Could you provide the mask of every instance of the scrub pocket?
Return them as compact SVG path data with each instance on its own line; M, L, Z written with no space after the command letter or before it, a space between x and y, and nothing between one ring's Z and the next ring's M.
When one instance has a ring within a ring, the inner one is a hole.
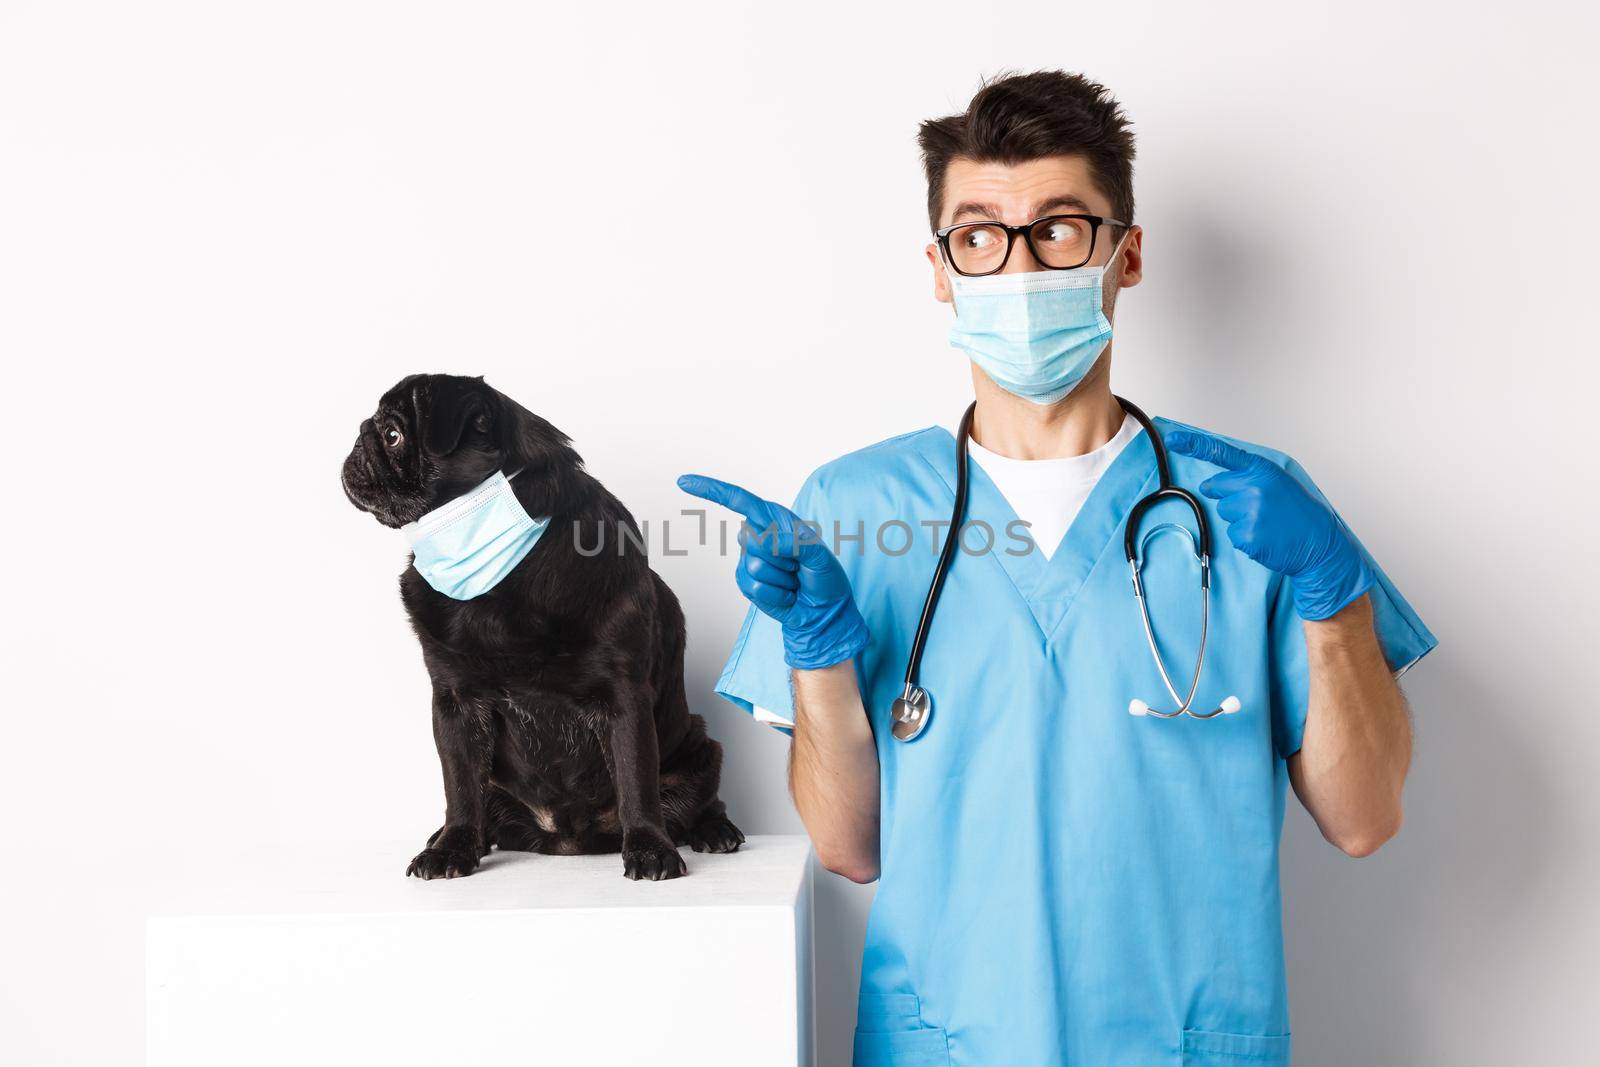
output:
M853 1052L854 1067L948 1067L950 1062L946 1030L924 1026L921 1021L919 998L912 994L862 994L858 1001L858 1013Z
M1264 1036L1185 1030L1182 1035L1182 1053L1181 1062L1184 1067L1290 1067L1290 1035Z

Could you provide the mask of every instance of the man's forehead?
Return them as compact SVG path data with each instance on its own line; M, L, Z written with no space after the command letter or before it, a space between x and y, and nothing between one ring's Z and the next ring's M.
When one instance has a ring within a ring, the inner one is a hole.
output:
M965 217L995 217L997 213L1001 220L1019 224L1031 220L1041 208L1050 211L1106 214L1110 205L1094 186L1088 163L1082 156L1055 156L1013 164L958 158L948 164L945 175L943 211L946 223L956 220L958 212Z

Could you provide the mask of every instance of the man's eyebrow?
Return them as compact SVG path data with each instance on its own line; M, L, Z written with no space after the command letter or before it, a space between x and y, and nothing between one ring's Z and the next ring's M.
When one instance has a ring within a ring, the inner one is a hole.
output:
M1067 195L1053 197L1039 203L1034 207L1034 216L1038 218L1067 208L1069 212L1089 214L1093 213L1089 205L1082 200L1074 196Z
M994 205L969 201L965 201L957 205L951 217L953 222L958 220L965 215L974 215L984 219L998 221L1001 217L1000 211Z
M1075 213L1094 214L1087 202L1075 196L1069 195L1061 195L1049 198L1035 205L1031 216L1036 219L1054 213ZM952 224L959 221L965 216L974 216L986 220L1000 221L1003 215L995 205L971 201L962 201L956 208L952 215Z

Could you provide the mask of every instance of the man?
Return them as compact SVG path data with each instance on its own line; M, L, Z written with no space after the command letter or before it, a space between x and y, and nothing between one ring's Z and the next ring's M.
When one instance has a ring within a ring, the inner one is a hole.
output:
M1288 1064L1289 1046L1277 850L1288 784L1332 843L1354 856L1370 854L1399 829L1411 730L1396 678L1436 641L1296 464L1281 453L1158 420L1146 428L1109 388L1115 296L1142 277L1141 229L1133 224L1132 131L1105 88L1074 75L1044 71L987 84L963 114L925 123L920 138L928 179L934 295L955 307L952 343L971 359L975 400L967 449L966 533L949 567L910 694L904 676L935 561L925 541L904 552L902 527L939 541L958 487L957 442L939 427L904 435L827 464L807 481L792 511L716 480L689 475L680 484L747 517L737 581L753 606L717 690L747 709L793 725L790 786L823 865L856 881L881 880L869 921L855 1041L857 1067L884 1064ZM1152 430L1164 441L1172 485L1193 490L1210 532L1209 573L1200 578L1201 524L1175 493L1136 508L1163 480ZM1131 519L1142 598L1135 600L1123 543ZM926 717L892 706L920 688L933 697ZM1191 693L1191 670L1205 631L1205 658Z

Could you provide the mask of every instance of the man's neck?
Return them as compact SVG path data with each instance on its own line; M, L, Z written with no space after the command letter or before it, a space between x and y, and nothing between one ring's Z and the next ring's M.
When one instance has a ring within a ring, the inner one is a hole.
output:
M1036 404L998 388L979 368L972 368L977 405L971 437L984 448L999 455L1026 461L1083 455L1108 443L1120 429L1125 413L1110 391L1109 361L1103 358L1071 394L1051 405Z

